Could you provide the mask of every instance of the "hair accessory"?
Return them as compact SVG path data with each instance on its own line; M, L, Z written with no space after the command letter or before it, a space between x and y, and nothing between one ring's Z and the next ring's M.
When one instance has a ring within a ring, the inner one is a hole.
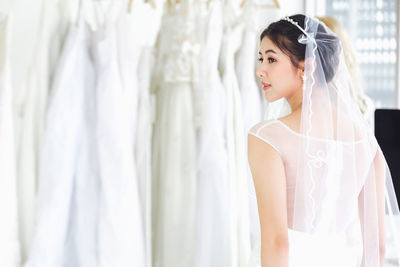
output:
M301 30L304 34L305 35L312 40L313 39L302 27L297 24L299 23L290 18L286 16L287 17L285 17L280 20L284 20L287 21L292 24L296 26L299 30ZM305 39L304 36L301 36L300 40L299 38L299 42L304 44Z

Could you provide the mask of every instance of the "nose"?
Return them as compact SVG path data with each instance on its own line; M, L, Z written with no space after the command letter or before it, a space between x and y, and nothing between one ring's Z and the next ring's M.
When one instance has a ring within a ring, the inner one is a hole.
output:
M261 80L264 76L265 78L265 70L263 68L262 64L261 64L256 71L256 74Z

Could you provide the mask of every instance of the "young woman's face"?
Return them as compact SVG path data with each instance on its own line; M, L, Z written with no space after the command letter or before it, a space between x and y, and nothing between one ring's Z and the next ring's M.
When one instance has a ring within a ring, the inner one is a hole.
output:
M259 57L260 65L256 72L257 76L261 79L263 86L264 96L267 101L272 102L284 97L285 98L289 98L298 90L302 89L302 76L303 72L300 68L296 68L292 63L289 57L280 50L268 37L264 37L260 45Z

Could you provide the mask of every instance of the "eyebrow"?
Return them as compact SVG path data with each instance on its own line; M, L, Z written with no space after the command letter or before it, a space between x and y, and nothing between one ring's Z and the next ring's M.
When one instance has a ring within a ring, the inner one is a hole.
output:
M266 54L269 52L276 54L277 54L274 50L270 49L268 50L266 50L265 53ZM263 54L261 52L257 52L261 55Z

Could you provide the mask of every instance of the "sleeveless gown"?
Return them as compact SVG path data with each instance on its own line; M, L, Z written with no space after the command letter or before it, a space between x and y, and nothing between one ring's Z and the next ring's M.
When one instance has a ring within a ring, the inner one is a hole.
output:
M222 18L222 3L218 1L211 1L209 7L202 6L201 16L198 20L199 26L198 34L202 45L201 54L199 62L199 82L195 91L198 123L197 138L197 195L196 218L196 245L195 266L201 267L206 266L212 267L229 266L230 258L230 232L227 226L230 222L229 197L230 198L227 153L225 141L226 101L225 91L218 72L218 59L220 51L223 31Z
M182 1L173 5L165 4L158 41L156 67L153 79L152 89L156 98L156 110L153 137L152 173L153 177L152 191L153 255L153 267L185 267L194 265L196 197L196 138L193 105L193 85L198 79L197 59L198 55L198 45L195 35L195 12L192 6L194 1Z
M0 185L0 206L3 216L0 222L0 250L1 248L0 266L5 266L16 267L20 266L20 248L18 231L17 192L16 164L15 159L14 132L14 120L13 115L11 78L9 56L10 50L10 18L5 16L0 13L0 148L0 168L1 172Z
M294 210L294 194L296 178L296 144L300 143L299 139L305 137L290 128L280 120L275 119L261 122L250 129L249 134L253 135L270 145L280 154L284 163L285 169L287 188L287 202L289 246L289 266L294 267L311 266L309 267L326 266L332 267L336 266L355 267L360 265L360 258L359 245L353 241L358 239L354 237L354 223L358 218L358 196L350 193L342 197L346 199L346 215L345 222L333 232L328 234L322 231L315 234L306 232L301 229L292 229L293 214L296 212L296 216L307 211ZM362 179L359 178L365 174L361 171L354 172L350 169L345 173L352 173L346 177L340 177L344 180L352 179L355 181L354 185L358 188L362 188ZM251 260L248 266L251 267L260 266L260 238L258 238L258 245L253 249ZM354 145L355 149L359 149L360 151L349 151L349 153L357 153L359 159L365 161L372 162L373 157L367 158L361 155L371 155L370 151L361 151L365 147ZM311 143L316 147L329 145L330 140L314 138ZM377 145L376 140L369 138L356 142L362 144L368 141L371 145L368 149L376 149ZM334 145L339 145L344 151L346 148L346 142L341 143L339 142ZM323 217L328 223L333 219ZM354 180L353 173L358 175ZM354 146L348 146L351 150ZM351 162L348 166L353 166ZM359 232L360 239L361 232Z

